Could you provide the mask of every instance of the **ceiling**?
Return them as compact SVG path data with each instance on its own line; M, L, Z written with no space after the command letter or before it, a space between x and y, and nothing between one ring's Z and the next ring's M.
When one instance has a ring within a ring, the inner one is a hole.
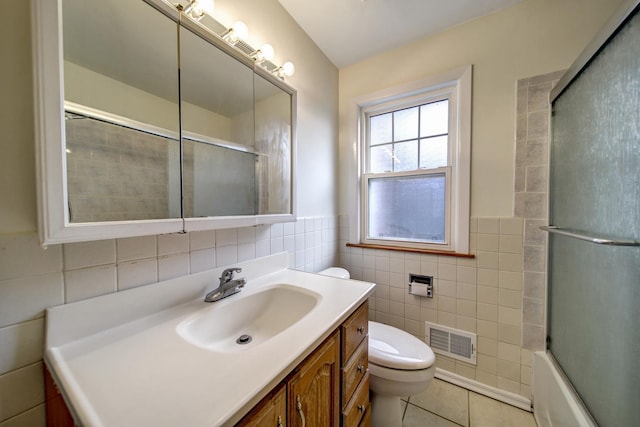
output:
M281 4L309 36L336 66L341 68L375 55L468 21L517 3L522 0L322 0L318 1L300 0L277 0Z

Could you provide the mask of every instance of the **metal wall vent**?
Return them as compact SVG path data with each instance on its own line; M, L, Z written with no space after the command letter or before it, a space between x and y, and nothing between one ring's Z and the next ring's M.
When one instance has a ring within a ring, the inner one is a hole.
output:
M443 326L428 322L425 322L425 329L426 341L433 351L471 364L476 364L477 338L476 334Z

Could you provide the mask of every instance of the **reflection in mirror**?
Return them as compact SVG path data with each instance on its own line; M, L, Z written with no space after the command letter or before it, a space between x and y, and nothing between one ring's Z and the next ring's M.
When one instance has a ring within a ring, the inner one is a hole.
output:
M293 121L292 96L257 74L254 75L255 104L255 148L259 159L257 169L259 214L292 214L292 161L292 125Z
M178 68L175 44L178 24L142 1L63 0L64 78L66 149L66 169L68 196L69 221L75 223L148 219L179 218L181 214L180 202Z
M251 69L185 28L181 28L180 39L181 95L183 142L183 160L185 217L229 216L234 215L256 215L256 182L255 178L256 158L254 151L254 110L253 73Z

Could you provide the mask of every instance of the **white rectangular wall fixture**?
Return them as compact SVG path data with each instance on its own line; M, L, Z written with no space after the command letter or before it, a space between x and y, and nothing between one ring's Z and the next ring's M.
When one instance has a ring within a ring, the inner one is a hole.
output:
M428 322L425 322L425 336L426 342L434 352L472 364L476 366L477 342L477 338L476 334Z

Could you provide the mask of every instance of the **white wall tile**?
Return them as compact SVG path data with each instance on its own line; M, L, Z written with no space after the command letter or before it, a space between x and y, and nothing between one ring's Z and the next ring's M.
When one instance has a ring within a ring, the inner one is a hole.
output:
M144 236L140 237L135 237L118 239L116 240L117 260L118 263L132 260L149 258L157 256L157 236Z
M44 316L44 309L51 306L62 304L64 300L63 277L62 272L52 273L39 276L20 278L0 281L0 294L3 296L0 299L0 327L8 326L14 324L42 317Z
M438 276L437 274L438 279L450 280L451 281L456 281L457 277L457 269L455 264L445 264L439 263L438 266Z
M520 272L522 271L522 255L518 254L500 253L499 256L499 269L503 271Z
M270 254L276 254L281 252L284 251L284 242L283 237L279 236L281 237L272 237L270 240Z
M185 253L189 251L189 233L176 233L172 234L158 235L158 256L171 255L169 254Z
M28 275L40 275L48 273L58 272L62 270L62 245L51 245L45 250L39 244L38 238L36 234L28 234L30 235L7 236L0 236L0 276L0 280L4 280L18 278Z
M116 259L115 240L105 240L65 244L63 245L64 255L64 269L69 270L115 263Z
M477 267L480 268L498 270L499 268L499 253L495 252L482 251L478 251L476 255L477 261Z
M46 408L44 403L43 403L10 419L0 423L0 427L46 427Z
M499 235L495 234L486 234L479 233L477 236L477 251L499 252Z
M486 218L478 217L478 233L499 234L500 230L500 222L499 218Z
M231 266L238 263L238 250L237 245L228 245L226 246L218 246L216 249L216 261L217 267L222 267Z
M10 326L4 328L0 328L0 355L0 375L4 374L8 372L34 363L42 359L43 354L44 336L44 317Z
M295 233L295 229L296 223L294 222L283 223L283 235L286 236L294 235Z
M256 259L256 242L251 242L253 243L248 243L238 244L237 249L237 261L242 262L247 260Z
M208 249L195 250L190 252L190 273L193 274L215 268L216 262L215 252L215 248L210 248Z
M256 258L258 258L270 255L270 239L266 238L268 239L257 240L256 243ZM313 262L313 259L311 259L311 262Z
M0 403L0 422L38 405L44 402L44 387L43 364L39 362L0 376Z
M501 235L499 244L500 248L500 252L505 253L522 254L523 250L523 240L521 235Z
M224 229L216 230L216 247L234 245L238 243L238 230L234 228ZM251 231L255 239L255 230L251 227L243 229L244 233Z
M188 275L190 263L188 253L179 253L177 254L164 256L158 258L158 277L159 281L163 281L182 276Z
M271 227L270 234L272 238L277 237L282 237L284 234L284 226L281 222L277 224L272 224Z
M118 290L123 290L159 281L158 280L158 264L157 257L143 260L129 261L119 264L117 269L118 279Z
M457 276L457 281L466 283L471 284L476 284L476 279L477 269L471 267L457 266L456 270Z
M523 231L523 218L513 217L515 218L500 218L500 234L517 235L522 235Z
M505 288L515 290L521 290L522 288L523 275L519 272L503 271L499 271L499 288Z
M516 326L520 326L522 323L522 310L499 306L498 309L498 322L504 324Z
M290 253L294 253L295 251L295 239L293 235L285 235L283 238L283 249L288 252Z
M255 227L256 239L256 241L265 239L269 239L271 237L270 232L270 225L266 224L262 224L264 225L259 225Z
M255 227L244 227L237 229L237 244L250 243L255 243L256 239L256 231ZM225 245L231 244L235 243L232 238L225 238Z
M207 249L214 248L216 243L216 235L215 230L207 230L203 231L197 231L189 233L189 245L190 251L197 251L203 249Z
M115 292L117 291L117 273L115 265L107 265L103 266L93 267L67 271L64 273L65 289L65 302L67 303Z

